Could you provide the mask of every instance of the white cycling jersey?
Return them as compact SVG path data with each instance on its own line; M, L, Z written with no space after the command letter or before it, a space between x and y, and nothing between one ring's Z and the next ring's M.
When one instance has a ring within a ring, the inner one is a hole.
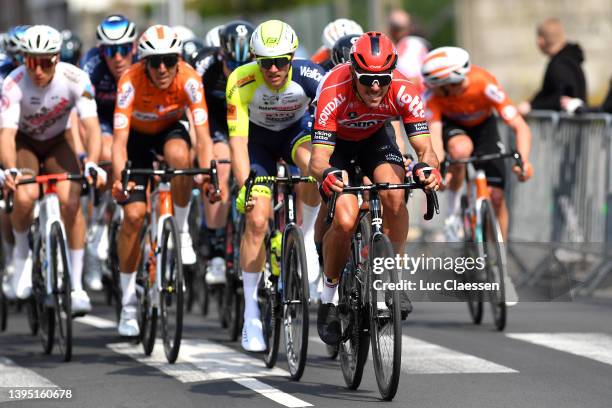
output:
M2 88L2 100L0 110L0 122L3 128L17 129L32 138L38 140L48 140L60 134L70 127L70 112L75 107L80 118L97 117L97 111L94 95L94 90L87 73L69 63L59 62L56 66L56 70L53 78L47 86L41 88L34 84L27 74L25 66L21 66L11 72L4 82Z

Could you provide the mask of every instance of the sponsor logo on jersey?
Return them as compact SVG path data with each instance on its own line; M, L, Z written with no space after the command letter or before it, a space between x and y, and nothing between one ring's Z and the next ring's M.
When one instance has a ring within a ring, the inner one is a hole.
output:
M343 122L342 124L343 126L351 128L363 129L367 129L377 125L377 124L381 123L381 121L375 120L361 120L363 121Z
M78 83L80 79L79 73L80 72L76 70L71 68L72 66L68 64L63 71L64 76L70 81L74 83Z
M113 118L113 122L115 130L116 129L123 129L127 128L128 124L128 119L126 115L122 113L116 113Z
M326 142L333 138L334 133L332 132L321 130L315 130L314 133L314 139L319 142Z
M139 120L144 121L155 121L161 119L157 114L150 112L144 112L134 111L133 113L133 117Z
M10 105L10 101L8 97L5 95L3 95L2 98L1 104L1 108L3 111L7 110Z
M300 66L300 75L304 77L307 77L313 79L318 82L320 82L322 77L322 75L318 70L311 67L304 66Z
M518 114L518 112L514 105L507 105L502 109L501 113L502 117L505 121L509 121L515 118Z
M399 90L396 96L396 103L402 108L407 105L411 114L415 117L420 118L424 118L425 114L422 102L418 95L413 96L405 92L406 90L406 86L402 85Z
M117 106L123 109L127 108L133 102L135 91L134 87L131 82L126 82L118 93L117 98Z
M252 74L240 79L236 82L236 86L240 88L255 81L255 76Z
M4 91L7 92L11 90L15 85L19 84L24 77L24 72L22 71L12 77L9 76L6 80L4 84Z
M60 117L70 110L70 102L67 98L62 97L60 101L54 106L49 109L44 107L37 113L33 115L25 117L25 120L34 126L40 126L44 124L49 121L56 119Z
M506 95L505 94L499 87L494 84L488 84L485 89L484 92L487 97L491 100L496 103L501 103L506 99Z
M191 77L185 84L185 89L190 99L193 104L199 103L202 101L203 97L202 91L201 91L203 87L201 83L197 80Z
M87 84L81 96L91 100L95 99L94 98L95 93L92 85L91 84Z
M193 116L194 124L197 126L205 124L207 122L208 116L207 111L201 108L197 108L192 112Z
M427 122L418 122L413 124L414 130L418 132L428 131L429 130L428 127Z
M228 103L227 106L227 120L235 120L237 119L237 115L236 106L232 104Z
M334 99L327 103L325 107L319 112L317 112L319 125L326 126L329 117L342 103L346 101L346 97L340 92Z

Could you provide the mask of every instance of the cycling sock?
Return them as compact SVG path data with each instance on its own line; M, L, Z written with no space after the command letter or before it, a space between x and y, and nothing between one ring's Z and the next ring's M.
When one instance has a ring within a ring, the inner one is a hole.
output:
M29 250L28 229L22 232L19 232L13 229L13 233L15 238L15 255L19 258L25 258L28 256Z
M189 202L186 207L182 207L175 204L174 209L175 218L180 232L183 233L189 231L188 216L191 202Z
M309 235L313 239L314 233L314 229L316 221L320 206L320 204L315 206L310 206L302 203L302 229L304 236Z
M326 277L324 279L324 283L321 294L320 299L323 304L330 303L337 305L337 291L338 279L332 280Z
M257 297L258 284L262 274L261 272L247 272L243 270L242 273L245 304L244 317L245 321L253 318L260 319L260 312Z
M309 282L312 284L318 280L320 273L320 259L318 259L318 252L314 240L314 229L320 205L314 206L314 207L303 204L302 207L302 229L304 236L304 242L307 260L308 276Z
M69 249L70 256L71 272L71 276L72 290L77 291L83 291L82 285L83 263L84 249Z
M448 216L452 215L459 214L460 210L461 196L461 190L455 191L448 189L446 195L447 193L447 204Z
M120 276L122 293L122 306L134 306L137 302L135 286L136 272L128 273L120 272Z

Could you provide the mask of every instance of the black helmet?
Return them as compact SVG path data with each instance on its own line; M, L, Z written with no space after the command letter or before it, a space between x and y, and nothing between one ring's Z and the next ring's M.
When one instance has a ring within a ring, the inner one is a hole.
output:
M60 60L78 66L80 59L81 55L82 43L78 36L69 30L61 30L62 40L62 44L60 54Z
M203 42L196 38L190 39L183 42L182 55L185 62L192 66L195 58L205 47Z
M350 62L350 51L353 45L356 41L361 35L353 34L349 34L339 38L334 44L331 53L331 59L334 66L343 63Z
M250 38L255 29L253 25L245 21L232 21L225 25L220 32L220 43L221 53L229 68L232 70L244 64L253 60L253 56L250 51Z

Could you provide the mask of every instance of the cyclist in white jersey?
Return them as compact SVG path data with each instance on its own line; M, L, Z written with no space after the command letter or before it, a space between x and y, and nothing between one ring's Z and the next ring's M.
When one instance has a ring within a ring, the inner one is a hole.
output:
M84 158L84 171L88 177L92 169L98 172L98 186L105 183L106 173L95 164L99 157L101 145L101 137L93 88L86 73L74 66L59 61L61 37L58 31L49 26L39 25L28 29L23 38L24 65L12 71L3 84L0 117L2 125L0 140L3 146L0 156L6 168L6 186L15 192L15 204L11 217L16 241L13 256L14 273L12 287L17 298L24 299L30 296L32 263L28 242L28 232L32 223L34 204L39 194L38 186L28 184L17 189L15 184L22 176L19 170L28 169L35 175L39 173L42 164L46 173L66 172L78 174L81 170L70 136L70 112L75 107L85 130L88 159ZM67 231L70 254L73 313L82 314L92 310L89 298L82 288L82 272L86 224L80 209L81 184L64 181L57 184L57 191L61 205L62 217Z

